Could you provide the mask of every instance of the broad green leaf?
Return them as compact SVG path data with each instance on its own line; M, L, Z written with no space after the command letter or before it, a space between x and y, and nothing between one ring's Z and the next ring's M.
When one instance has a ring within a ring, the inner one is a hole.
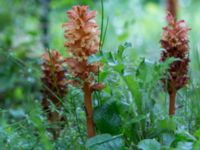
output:
M149 135L149 137L153 137L152 138L156 136L158 136L162 133L168 133L175 132L176 128L176 124L174 120L172 119L174 118L166 118L162 120L159 120L157 121L155 126L154 128L150 130Z
M147 139L140 141L138 145L138 149L139 148L142 150L160 150L161 148L161 146L159 142L158 142L154 139Z
M180 132L179 132L177 136L181 139L183 139L189 141L196 141L196 138L188 132L184 130Z
M87 140L86 145L87 150L122 150L124 146L124 143L120 136L112 136L109 134L100 134L102 135L98 135Z
M177 145L175 144L183 141L188 142L192 142L196 141L196 138L188 132L186 131L178 131L175 136L176 137L173 143L173 145Z
M111 100L107 102L101 107L97 108L94 112L94 119L97 129L101 131L101 133L119 134L121 130L121 119L119 115L119 107L116 101Z
M174 134L170 133L166 133L162 134L162 141L163 145L168 146L166 147L170 147L170 146L174 140L175 138Z
M193 150L193 143L191 142L179 142L175 150Z

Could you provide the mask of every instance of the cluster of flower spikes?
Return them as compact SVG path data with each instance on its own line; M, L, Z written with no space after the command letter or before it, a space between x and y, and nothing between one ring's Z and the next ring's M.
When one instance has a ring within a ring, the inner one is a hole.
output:
M56 109L60 110L62 107L62 103L61 101L67 93L67 80L65 74L66 74L66 70L64 66L65 61L58 51L54 50L47 52L42 56L43 60L42 69L43 73L43 77L41 78L42 84L43 82L44 88L42 89L43 97L42 104L43 108L47 113L48 117L48 121L51 122L57 121L61 121L65 120L64 116L60 116L57 112L51 112L50 105L51 107L51 101L56 107Z
M161 61L165 61L168 58L173 57L176 59L170 66L169 70L169 74L166 78L161 80L167 85L167 86L169 94L173 90L178 90L188 83L188 78L188 74L187 76L189 60L188 51L189 47L188 32L190 29L186 24L184 20L181 20L176 22L173 16L169 13L168 14L166 18L168 23L168 26L164 27L163 30L164 30L161 41L161 45L164 50L162 52L161 57Z
M100 33L98 29L98 25L96 23L94 19L96 15L96 11L88 11L88 6L75 6L71 9L67 13L69 20L69 21L63 25L66 29L65 28L65 33L64 35L67 40L65 43L65 47L67 47L69 52L72 54L72 57L67 58L66 61L70 70L72 73L73 77L81 79L82 81L86 81L90 83L91 89L95 90L99 90L103 88L103 85L99 83L95 83L94 78L95 77L91 75L97 75L99 71L99 68L102 66L101 63L97 62L92 63L88 63L88 57L97 53L99 48L99 35Z

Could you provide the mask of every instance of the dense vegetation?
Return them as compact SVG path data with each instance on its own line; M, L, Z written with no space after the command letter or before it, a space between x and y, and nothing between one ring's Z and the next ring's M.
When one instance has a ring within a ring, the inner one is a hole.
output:
M199 78L200 70L199 37L199 1L191 0L180 0L175 3L171 0L69 0L1 0L0 5L0 115L0 149L5 150L49 150L53 149L64 150L140 150L200 150L200 117L199 113L200 103L200 82Z

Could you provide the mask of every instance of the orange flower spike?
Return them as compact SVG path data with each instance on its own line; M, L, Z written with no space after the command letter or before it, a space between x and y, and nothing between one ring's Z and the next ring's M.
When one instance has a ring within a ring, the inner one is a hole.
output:
M97 53L99 48L99 35L100 33L98 29L98 25L96 23L94 19L96 15L96 11L90 11L88 10L88 6L74 6L71 10L67 12L68 17L69 21L62 26L66 27L64 36L67 40L65 43L65 47L67 47L69 52L72 54L72 57L66 59L66 61L73 77L78 78L80 78L83 82L82 89L84 93L84 101L86 116L88 137L91 137L95 135L95 129L93 121L92 96L92 92L96 90L100 90L103 89L104 85L100 83L96 83L93 76L90 74L97 75L102 64L98 62L92 63L88 63L88 57ZM74 83L77 85L76 82L71 82Z
M68 18L69 18L69 22L64 24L64 27L66 27L65 34L65 38L67 38L67 40L65 43L65 47L69 48L68 49L74 56L79 57L82 59L87 59L89 55L95 54L97 53L99 46L99 32L98 27L94 19L96 14L96 11L88 11L88 7L86 6L74 6L71 10L67 12Z

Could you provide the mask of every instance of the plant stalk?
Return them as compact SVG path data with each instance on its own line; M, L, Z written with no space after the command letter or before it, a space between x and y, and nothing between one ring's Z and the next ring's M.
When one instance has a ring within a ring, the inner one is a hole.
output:
M177 8L178 0L167 0L167 11L171 13L176 20L177 18Z
M176 95L176 90L172 90L169 94L170 101L169 102L169 115L172 116L175 114L175 109Z
M93 120L93 116L92 101L92 91L90 87L90 83L86 81L85 81L83 86L84 98L85 111L86 115L87 125L87 131L88 137L92 137L95 136L95 129Z

